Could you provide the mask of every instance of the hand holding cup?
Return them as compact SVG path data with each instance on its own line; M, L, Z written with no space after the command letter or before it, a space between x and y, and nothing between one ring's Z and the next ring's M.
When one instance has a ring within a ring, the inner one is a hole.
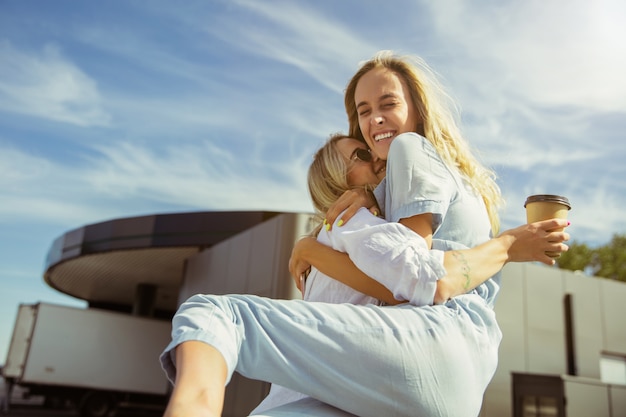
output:
M566 219L571 208L570 202L566 197L554 195L541 194L543 195L534 195L527 197L525 204L527 219L527 223L531 223L556 218ZM547 255L553 258L557 258L561 255L556 252L546 252ZM552 230L555 231L562 231L563 228Z

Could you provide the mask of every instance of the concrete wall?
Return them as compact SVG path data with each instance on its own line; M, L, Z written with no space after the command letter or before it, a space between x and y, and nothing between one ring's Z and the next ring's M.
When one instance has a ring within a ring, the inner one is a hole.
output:
M179 296L179 304L191 296L198 293L216 294L245 293L275 298L289 299L302 297L290 277L288 266L291 251L296 240L306 235L311 228L309 215L301 214L282 214L218 244L190 258L187 263L183 284ZM251 380L235 374L227 388L223 417L236 417L245 416L267 395L269 384Z
M566 413L567 417L581 417L596 416L619 417L626 416L626 386L609 385L599 382L598 380L581 377L577 377L563 376L566 401Z
M603 351L626 355L626 331L622 319L626 314L626 284L535 264L509 264L503 271L502 287L496 306L496 312L503 334L503 340L500 348L499 367L485 395L482 417L501 417L512 416L511 395L511 372L563 375L567 373L564 298L566 294L571 294L577 375L581 382L576 382L576 377L566 377L566 394L573 397L567 401L583 401L587 407L595 407L593 400L610 396L614 408L624 410L623 405L626 401L626 388L618 386L612 387L600 382L600 358ZM599 407L608 407L610 402L606 400ZM593 415L606 415L599 410Z
M486 393L481 417L512 417L511 396L511 372L564 375L567 371L563 298L570 293L572 298L577 370L581 378L569 377L564 379L566 395L571 396L571 404L581 400L587 408L594 407L593 399L608 398L598 407L608 407L621 412L611 416L626 415L626 391L625 386L610 386L600 383L600 357L602 351L626 355L626 333L622 318L626 316L626 284L587 276L537 264L509 264L503 271L502 287L496 306L497 317L503 332L499 367ZM288 262L293 243L310 230L310 216L303 214L282 214L225 241L189 259L179 302L196 293L226 294L231 293L249 293L276 298L299 298L300 294L295 287L288 273ZM251 381L236 375L227 391L227 404L224 417L246 415L267 392L267 384ZM594 415L606 415L599 410Z

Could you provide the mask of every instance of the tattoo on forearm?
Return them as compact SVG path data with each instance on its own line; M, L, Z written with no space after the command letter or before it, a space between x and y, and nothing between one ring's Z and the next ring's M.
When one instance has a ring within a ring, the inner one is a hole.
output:
M471 281L470 268L469 264L466 258L462 252L453 251L452 254L459 262L460 264L462 274L465 279L464 289L467 290L469 289Z

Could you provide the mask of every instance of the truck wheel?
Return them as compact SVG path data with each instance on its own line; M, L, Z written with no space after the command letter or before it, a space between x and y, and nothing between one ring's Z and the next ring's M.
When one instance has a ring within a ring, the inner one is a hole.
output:
M82 398L79 405L79 412L81 417L106 417L114 409L114 399L112 395L104 392L88 391Z

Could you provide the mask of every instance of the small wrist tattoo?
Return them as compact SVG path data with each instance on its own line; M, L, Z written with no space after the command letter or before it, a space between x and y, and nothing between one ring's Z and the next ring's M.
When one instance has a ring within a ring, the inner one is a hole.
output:
M466 258L463 253L456 251L452 251L452 255L460 262L462 274L465 278L465 282L464 287L465 290L469 289L471 281L471 272L469 264Z

